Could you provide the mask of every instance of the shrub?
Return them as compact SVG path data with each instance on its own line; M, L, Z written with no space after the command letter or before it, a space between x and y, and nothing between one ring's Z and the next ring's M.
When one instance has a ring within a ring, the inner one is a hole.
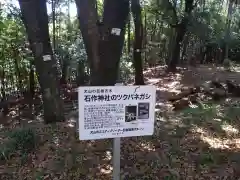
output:
M31 129L20 129L13 132L10 132L8 135L7 141L0 145L0 159L6 160L10 159L11 155L17 153L17 151L20 151L21 155L21 156L25 157L27 153L28 153L33 150L36 146L36 136L35 132Z

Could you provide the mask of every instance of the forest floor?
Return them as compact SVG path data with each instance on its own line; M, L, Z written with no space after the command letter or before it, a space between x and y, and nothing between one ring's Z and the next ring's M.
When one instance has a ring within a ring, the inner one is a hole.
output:
M199 66L201 67L182 70L174 74L166 74L163 67L155 67L144 72L147 83L154 84L158 87L157 91L155 132L153 136L126 138L122 138L121 157L121 179L132 180L197 180L205 179L218 180L237 180L240 176L240 137L239 133L240 123L240 99L236 98L227 98L217 102L210 101L202 103L202 106L193 106L177 111L173 111L171 103L166 98L177 92L183 87L197 85L217 78L221 81L228 79L233 79L240 83L240 74L237 72L227 72L223 68L211 66ZM14 124L14 120L6 126L2 126L0 133L1 142L0 179L19 180L80 180L108 180L112 179L112 140L83 141L79 141L77 135L75 126L77 118L73 113L68 114L68 121L54 125L45 125L39 120L32 121L27 123L21 123ZM27 147L31 150L31 140L35 146L34 150L27 152L22 150L21 147ZM32 131L16 130L23 126L23 129L30 127Z

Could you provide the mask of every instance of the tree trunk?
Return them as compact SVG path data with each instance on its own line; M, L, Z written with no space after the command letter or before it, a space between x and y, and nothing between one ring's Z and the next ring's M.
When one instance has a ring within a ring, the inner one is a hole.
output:
M185 63L185 62L187 58L186 57L186 53L189 42L189 36L191 35L186 35L183 41L182 52L181 56L181 60L180 60L182 64Z
M18 89L22 95L23 91L22 78L20 71L19 66L18 62L19 64L19 53L17 48L13 46L12 47L14 55L14 60L15 68L16 76L18 80Z
M66 55L63 59L61 71L62 71L62 75L60 81L61 86L63 84L67 84L67 80L68 74L67 75L68 71L69 63L68 64L69 58L68 54L67 57Z
M34 99L35 91L35 86L34 71L34 63L32 60L30 64L29 80L29 91L32 101Z
M144 58L144 65L147 61L147 13L146 15L147 11L145 11L144 16L144 51L145 49Z
M206 46L206 63L209 64L207 63L212 63L212 58L213 60L212 53L212 49L213 51L212 46L211 44L210 44Z
M2 94L1 102L1 106L3 109L3 114L6 116L9 112L8 101L7 103L6 92L5 77L5 76L4 65L1 73L1 96Z
M53 36L52 40L53 42L52 41L53 47L54 52L56 48L56 10L55 12L56 8L56 0L52 0L52 19L53 27L52 32L53 30Z
M78 63L77 74L77 85L79 86L84 85L85 81L85 76L86 78L85 73L86 75L84 67L84 62L80 60Z
M203 64L205 60L204 58L205 58L204 46L202 45L200 48L199 58L200 60L200 64Z
M139 1L140 0L132 0L131 3L131 10L133 14L135 29L134 48L133 58L133 62L135 70L135 84L138 85L144 85L143 70L143 66L141 54L142 50L143 32L142 18L141 15L141 7Z
M184 21L180 24L179 24L176 30L176 37L173 50L172 53L171 59L168 66L168 70L171 71L175 71L176 69L176 67L179 61L180 55L181 44L179 43L181 43L186 32L186 25Z
M48 28L48 18L47 13L46 0L19 0L20 7L22 14L23 20L28 36L29 42L30 42L34 57L36 69L41 89L43 99L44 115L45 122L48 123L60 121L64 120L63 111L63 105L60 96L59 85L59 81L57 77L57 69L56 60L53 56L50 40Z
M75 0L77 5L79 22L86 50L88 56L88 60L91 71L91 75L90 80L91 85L115 85L117 79L120 59L124 42L125 26L127 22L129 11L129 0L105 0L104 3L103 22L101 26L97 26L97 14L95 4L95 0Z
M128 29L127 27L128 31L127 30L128 33L128 37L127 35L128 38L128 40L127 43L128 41L127 46L127 50L129 55L130 55L131 49L131 42L130 44L131 40L131 17L129 13L128 25Z
M226 56L223 58L228 59L229 53L229 46L230 34L230 30L232 18L233 8L233 3L235 3L231 0L229 2L228 11L226 24L225 35L224 39L225 43L225 48L224 52L225 52L224 56Z
M186 32L187 32L187 26L189 22L189 16L190 16L192 11L194 7L193 4L194 0L185 0L185 5L184 16L181 22L173 26L176 30L176 35L175 44L172 53L171 59L168 66L168 71L175 71L176 69L176 67L179 61L180 56L181 42L182 42ZM176 8L174 7L173 7L174 9Z

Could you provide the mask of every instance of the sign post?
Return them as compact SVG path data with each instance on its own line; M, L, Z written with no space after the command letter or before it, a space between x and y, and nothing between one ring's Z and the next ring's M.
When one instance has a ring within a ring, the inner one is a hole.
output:
M120 180L120 167L121 153L120 155L121 151L121 139L119 138L114 138L113 143L113 180Z
M78 88L79 114L79 140L94 140L99 139L114 138L113 145L113 180L120 180L120 155L121 137L126 137L141 136L152 135L154 131L155 108L156 94L156 87L151 85L141 86L124 86L120 83L118 83L114 86L87 86Z
M119 137L113 139L113 180L120 180L120 175L121 171L120 167L121 157L121 138ZM121 86L124 84L122 83L116 83L115 86Z

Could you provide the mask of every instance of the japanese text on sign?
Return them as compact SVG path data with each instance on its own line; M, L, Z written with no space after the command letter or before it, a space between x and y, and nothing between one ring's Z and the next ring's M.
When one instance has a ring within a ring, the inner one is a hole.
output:
M110 94L100 95L84 95L84 101L87 102L105 101L110 101L131 100L129 99L134 100L143 100L148 99L152 96L150 94L146 94L146 93L139 94L135 93L136 94L116 94L108 95Z

